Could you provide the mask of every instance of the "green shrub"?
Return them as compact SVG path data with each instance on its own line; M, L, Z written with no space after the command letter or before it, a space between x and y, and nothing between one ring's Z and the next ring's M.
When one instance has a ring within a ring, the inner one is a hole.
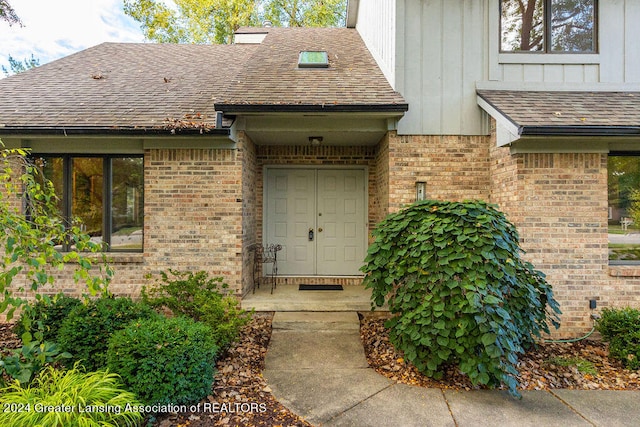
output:
M624 366L630 369L640 369L640 310L628 307L626 308L606 308L601 311L601 316L596 325L597 329L602 335L605 340L609 342L609 352L610 356L616 359L621 360Z
M160 309L168 309L175 315L184 315L198 321L205 323L211 327L213 335L219 347L224 348L236 339L241 328L248 323L252 314L241 309L238 300L227 291L228 285L224 283L220 277L209 278L207 273L203 271L195 272L180 272L170 269L171 278L165 271L161 275L162 282L149 287L144 287L141 292L142 301L153 307Z
M4 372L12 378L22 384L27 384L31 382L32 378L36 375L46 366L72 357L69 353L62 352L58 344L46 341L42 343L38 341L30 341L22 346L21 348L12 350L8 356L0 357L0 373ZM2 382L2 378L0 378L0 383Z
M25 306L22 313L19 321L15 324L14 332L26 342L30 341L31 336L24 336L25 332L35 336L38 341L55 341L57 337L58 331L62 323L72 309L82 303L78 298L69 297L63 294L57 294L53 298L37 295L40 298L34 303ZM39 337L38 332L41 334Z
M85 368L92 371L97 370L106 366L106 353L109 337L116 331L124 328L130 321L145 318L157 317L158 315L153 309L145 304L133 301L129 298L123 297L112 298L108 297L89 301L74 308L63 322L59 330L58 341L62 348L73 355L72 362L80 361Z
M128 406L138 408L141 404L132 393L124 390L115 374L104 372L95 372L83 373L75 369L60 371L48 366L34 381L33 386L25 387L16 382L0 390L0 404L3 409L0 413L0 425L5 426L115 426L138 426L144 417L138 411L124 411ZM103 410L90 410L94 408Z
M370 246L363 269L365 286L372 289L373 306L381 306L386 302L393 317L385 324L390 330L390 340L422 373L437 378L442 375L444 365L455 364L476 384L494 386L505 383L511 393L517 396L516 364L524 346L532 344L542 331L549 332L548 321L558 327L559 307L543 274L522 260L515 227L496 208L481 201L449 202L426 200L387 217L374 231L375 242Z
M107 354L108 368L121 376L126 386L147 404L185 404L198 401L207 396L211 389L214 379L216 357L218 349L212 337L210 327L183 316L171 318L148 319L133 322L125 329L117 332L111 337Z

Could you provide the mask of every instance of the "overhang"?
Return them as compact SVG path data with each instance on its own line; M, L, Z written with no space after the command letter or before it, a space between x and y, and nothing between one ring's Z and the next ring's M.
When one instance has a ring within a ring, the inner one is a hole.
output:
M586 148L590 144L601 145L608 142L622 142L630 139L640 142L640 92L618 91L555 91L477 90L477 101L479 106L496 120L497 146L524 145L542 141L548 145L550 139L574 143L579 142Z

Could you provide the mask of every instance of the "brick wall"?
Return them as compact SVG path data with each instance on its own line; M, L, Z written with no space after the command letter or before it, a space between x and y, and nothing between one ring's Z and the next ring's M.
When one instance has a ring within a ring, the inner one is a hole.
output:
M554 334L560 336L576 336L589 330L594 325L590 318L589 299L595 299L599 308L615 306L640 306L640 269L630 266L608 266L607 209L607 155L599 153L533 153L511 154L509 147L495 147L495 135L491 137L491 202L496 204L516 226L520 235L521 245L526 252L524 257L545 273L563 312L561 329Z
M232 289L240 294L242 279L239 259L242 253L243 199L241 153L231 149L152 149L145 152L145 272L155 274L170 268L181 270L203 270L214 276L222 276Z
M258 192L255 183L259 174L257 164L257 157L256 146L244 132L240 132L238 136L238 153L242 166L242 280L242 284L241 295L244 295L253 289L253 254L249 252L249 247L258 241L259 223L257 215L257 208L258 200L262 200L262 193Z
M389 211L395 211L415 201L415 182L425 181L427 198L442 200L489 199L489 154L488 137L478 136L398 135L392 132L389 136L389 173L390 177L389 192Z

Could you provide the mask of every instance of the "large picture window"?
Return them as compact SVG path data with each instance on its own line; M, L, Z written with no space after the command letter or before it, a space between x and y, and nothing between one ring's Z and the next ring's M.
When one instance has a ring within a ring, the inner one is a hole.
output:
M609 260L614 261L640 261L640 156L620 155L611 155L608 159L608 190L609 224L608 228L609 236Z
M45 177L53 182L56 193L60 198L59 208L65 218L77 218L82 222L82 226L94 241L103 243L107 251L142 251L143 235L143 159L139 156L75 156L39 155L35 159L41 166Z
M501 0L500 22L501 38L501 52L577 53L596 53L596 12L597 0Z

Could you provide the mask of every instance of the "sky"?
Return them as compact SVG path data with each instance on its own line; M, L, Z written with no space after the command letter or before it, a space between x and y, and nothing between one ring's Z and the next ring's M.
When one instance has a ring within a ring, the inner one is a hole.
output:
M10 26L6 21L0 21L0 64L9 70L8 55L19 61L30 58L32 53L41 65L103 42L143 42L144 38L137 22L123 13L123 0L8 0L24 25L14 24ZM0 70L0 78L5 76Z

